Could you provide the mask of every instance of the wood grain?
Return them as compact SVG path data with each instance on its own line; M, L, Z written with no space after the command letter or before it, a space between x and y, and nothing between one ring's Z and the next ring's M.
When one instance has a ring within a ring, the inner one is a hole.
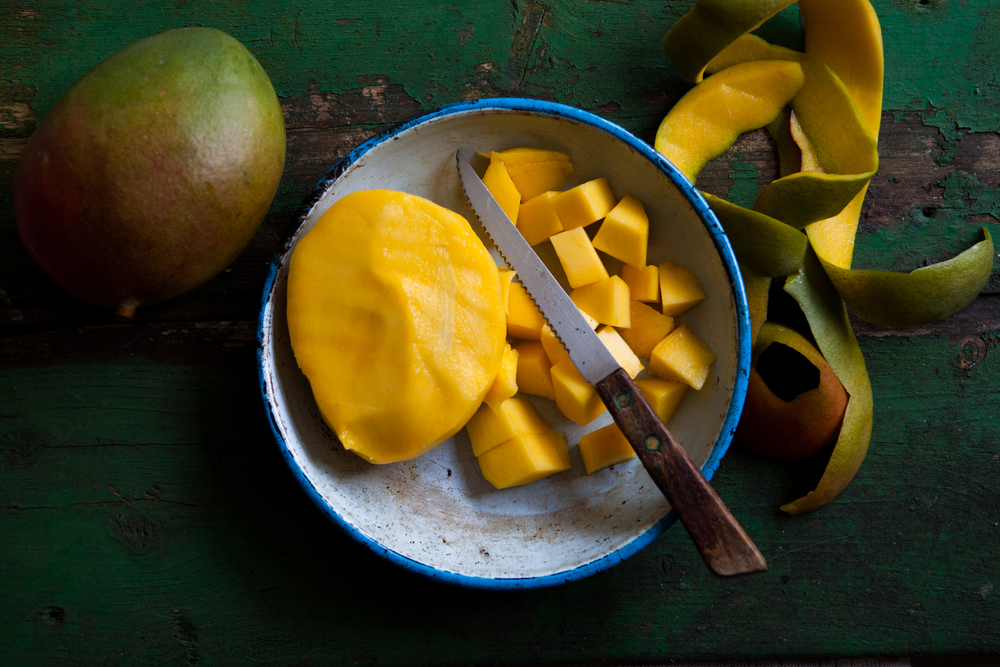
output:
M854 322L874 386L875 420L871 450L857 477L836 501L809 516L785 517L777 508L811 489L824 467L824 453L799 463L764 460L733 444L713 477L713 486L767 558L768 573L729 580L710 576L682 530L675 526L631 558L593 577L554 589L495 593L444 587L396 570L337 531L311 504L285 469L264 415L255 365L257 315L268 265L297 204L333 163L363 140L416 113L462 99L513 94L549 99L597 112L648 141L668 108L690 87L664 59L660 38L692 1L434 3L417 0L331 4L278 0L274 3L15 0L0 4L0 356L0 665L436 665L643 664L732 659L797 660L847 658L944 660L955 655L995 660L1000 650L1000 445L1000 353L1000 299L996 274L982 297L961 313L931 326L894 330ZM248 45L274 80L287 119L289 154L278 196L259 233L227 273L186 297L141 311L126 325L59 292L32 265L18 241L9 194L16 162L38 120L85 70L128 42L171 27L198 24L223 28ZM908 270L953 254L998 222L1000 15L993 1L875 0L885 39L887 76L878 172L868 192L856 252L858 267ZM754 131L708 166L697 186L746 203L777 171L768 137ZM766 39L795 48L802 43L794 6L759 31Z

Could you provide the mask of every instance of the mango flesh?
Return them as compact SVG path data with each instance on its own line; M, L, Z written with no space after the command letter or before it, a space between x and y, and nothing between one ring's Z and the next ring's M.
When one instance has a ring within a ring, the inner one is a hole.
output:
M530 401L522 397L515 397L503 401L494 409L490 407L482 407L475 413L466 426L474 455L478 457L491 449L520 435L545 433L552 430L544 418Z
M551 373L552 364L542 342L529 340L515 341L512 347L518 352L518 363L516 371L516 382L519 392L534 395L540 396L554 400L555 396Z
M565 436L550 429L544 433L534 434L522 434L483 453L478 459L484 478L499 489L525 485L556 473L570 469L571 461Z
M516 224L521 197L504 164L498 154L494 152L491 157L489 166L483 176L483 183L500 205L501 208L510 220Z
M661 378L685 383L696 390L701 390L707 379L716 355L696 336L691 332L686 322L675 329L654 347L650 359L650 372Z
M593 240L594 247L620 260L633 268L640 269L646 265L649 222L643 204L633 195L625 195L612 210L608 213Z
M659 264L661 311L665 316L676 317L681 315L705 298L705 294L695 271L691 268L678 265L672 261Z
M591 475L607 467L630 460L636 456L634 449L616 424L612 423L582 436L578 444L578 448L587 474Z
M214 278L239 255L259 227L274 197L284 166L286 143L282 110L266 72L243 45L223 32L208 28L182 28L139 40L104 60L73 86L39 123L20 160L15 177L14 204L18 230L26 250L44 274L69 293L94 305L115 308L120 316L130 317L137 306L169 300Z
M516 394L518 389L516 382L518 359L518 352L512 348L509 343L505 343L501 364L494 381L487 392L483 400L486 405L496 411L502 403Z
M498 156L506 168L523 201L527 201L547 191L558 191L563 188L568 178L574 171L568 155L559 151L526 147L514 147L492 155Z
M571 288L582 287L609 278L609 274L585 230L581 226L555 234L549 239L563 268Z
M634 378L643 370L642 358L651 360L650 372L671 378L648 377L638 381L665 423L675 414L690 387L702 388L715 356L685 325L675 336L673 313L681 314L706 297L696 271L668 262L661 265L645 265L650 221L640 200L629 193L617 200L608 178L597 178L567 190L557 190L565 185L565 174L547 181L532 171L531 185L540 188L525 194L525 181L514 178L515 169L529 162L549 168L555 161L538 158L545 150L520 148L499 152L479 152L481 157L490 159L489 176L501 158L522 198L516 226L530 246L548 240L572 290L571 298L624 369ZM507 333L518 356L515 383L518 394L531 394L553 400L564 417L585 427L606 409L595 389L580 374L562 344L522 286L507 279ZM616 425L586 434L579 444L588 474L635 455ZM515 198L495 180L487 184L504 209ZM598 250L622 262L619 275L610 275ZM541 441L525 435L516 451L520 457ZM583 227L604 219L592 240ZM481 438L473 440L473 448L478 457L485 449ZM665 283L666 302L661 296L661 283ZM501 405L512 404L519 396L505 400ZM533 473L522 479L537 479ZM470 435L477 427L470 423Z
M505 349L505 318L497 270L490 254L463 217L428 200L401 192L379 190L354 192L338 200L296 244L289 263L287 312L289 332L296 360L309 381L320 412L345 448L374 463L387 463L414 458L446 440L463 427L479 407L498 373Z
M657 265L649 265L638 268L633 267L627 264L622 264L620 275L629 287L631 300L645 302L660 302L659 277L659 269Z
M607 278L577 289L570 293L570 298L578 308L600 323L616 327L630 327L630 296L627 284L618 275L613 275Z

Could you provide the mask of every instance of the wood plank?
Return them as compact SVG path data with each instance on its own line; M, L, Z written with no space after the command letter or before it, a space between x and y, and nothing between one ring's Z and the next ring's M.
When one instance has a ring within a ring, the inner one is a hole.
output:
M94 664L374 664L378 665L649 664L729 659L919 658L928 666L955 654L995 661L1000 641L997 555L1000 551L1000 451L997 444L1000 373L1000 286L996 272L984 295L952 318L922 328L884 329L853 321L874 383L875 425L870 453L857 477L835 502L805 517L786 517L776 508L810 489L824 468L823 456L799 463L769 461L732 446L712 483L768 559L769 573L733 581L711 578L678 525L631 559L588 579L549 590L491 593L445 587L395 569L339 532L309 501L286 470L265 418L255 367L256 325L264 276L293 212L310 188L351 148L407 117L459 100L512 94L551 100L594 111L650 142L663 115L690 87L664 58L659 39L692 0L616 2L480 2L443 6L418 0L382 4L364 1L331 7L284 0L268 3L37 2L0 4L0 288L0 663L5 665ZM18 241L10 195L16 163L38 121L85 70L133 39L181 25L219 26L248 45L273 79L287 119L289 153L279 193L258 235L225 274L185 297L147 308L128 324L63 294L36 270ZM989 0L955 2L874 0L886 38L887 70L879 171L871 185L858 238L857 267L908 270L953 255L974 241L980 226L996 229L1000 183L1000 91L996 84L1000 14ZM698 187L747 203L777 171L769 138L761 130L747 134L705 170ZM765 38L797 49L802 44L793 6L760 30Z
M876 394L876 433L868 459L853 483L833 504L801 519L782 516L776 506L807 490L821 471L822 460L794 463L768 461L733 446L713 484L769 560L769 574L735 580L711 579L679 526L621 565L581 582L546 591L488 595L436 585L396 570L349 541L312 507L285 472L262 415L253 367L239 360L179 367L137 358L117 363L5 370L6 385L0 390L1 436L0 534L18 536L0 552L0 569L19 584L5 607L12 614L0 641L15 664L28 658L90 660L113 649L164 661L197 658L207 664L247 657L261 663L330 658L353 661L490 663L498 645L541 661L657 661L731 655L794 658L808 645L814 655L844 654L889 657L910 652L979 654L996 645L1000 611L993 603L1000 500L1000 455L996 447L999 356L989 353L970 369L955 363L961 347L940 334L911 338L896 336L863 339ZM321 636L318 644L298 640Z

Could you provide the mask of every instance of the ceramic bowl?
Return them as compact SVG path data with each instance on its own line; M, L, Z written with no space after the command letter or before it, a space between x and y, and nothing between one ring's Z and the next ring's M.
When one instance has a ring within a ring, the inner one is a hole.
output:
M461 190L455 159L456 149L499 150L516 146L543 147L568 152L576 170L566 187L607 175L618 197L631 193L643 202L650 219L649 264L672 260L697 269L708 298L681 318L718 355L704 389L690 392L669 427L707 477L711 477L731 440L746 392L750 353L748 311L735 257L719 224L693 185L646 143L598 116L564 105L525 99L490 99L451 105L405 122L363 144L337 163L303 202L286 241L276 255L267 280L259 324L259 360L263 397L280 450L305 492L338 527L376 553L405 569L449 583L476 588L503 589L549 586L585 577L614 565L654 540L674 520L670 508L637 459L587 476L576 446L582 434L611 422L607 413L584 428L567 421L546 398L533 399L552 426L568 436L573 469L526 486L496 491L481 475L465 431L413 461L375 466L344 450L321 418L306 380L297 366L289 340L285 313L288 260L297 242L336 200L359 189L388 188L423 196L464 215L490 247ZM536 247L552 267L551 245Z

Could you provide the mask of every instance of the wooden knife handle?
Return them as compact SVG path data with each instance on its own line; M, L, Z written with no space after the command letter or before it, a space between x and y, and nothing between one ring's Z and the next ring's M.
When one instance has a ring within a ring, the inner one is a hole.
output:
M677 514L710 570L721 577L767 571L763 556L683 449L670 433L627 373L620 368L594 386L611 413L616 423L632 445L640 460Z

